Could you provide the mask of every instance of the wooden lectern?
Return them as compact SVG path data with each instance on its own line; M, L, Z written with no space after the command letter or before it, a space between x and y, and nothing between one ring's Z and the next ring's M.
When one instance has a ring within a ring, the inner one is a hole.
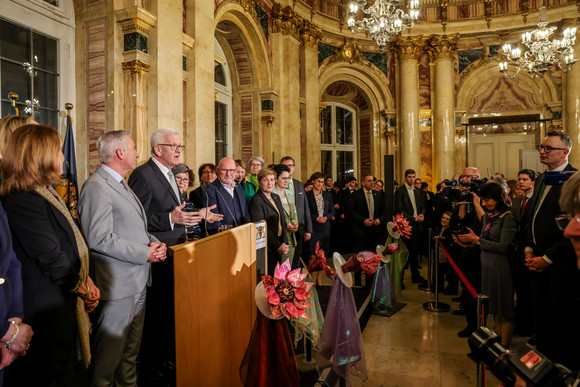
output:
M256 227L252 222L217 234L198 241L173 246L174 258L175 290L176 358L177 386L241 386L239 368L250 338L257 311L254 296L256 282Z

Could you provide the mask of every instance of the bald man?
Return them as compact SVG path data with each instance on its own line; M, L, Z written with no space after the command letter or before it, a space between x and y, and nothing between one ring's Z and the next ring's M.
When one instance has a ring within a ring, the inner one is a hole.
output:
M227 226L235 227L250 222L250 218L244 195L244 191L242 187L235 182L236 166L234 159L227 157L223 157L220 161L216 169L218 178L207 186L206 191L208 198L208 206L218 205L214 211L223 215L223 220L207 224L207 230L210 235L217 233L220 227Z

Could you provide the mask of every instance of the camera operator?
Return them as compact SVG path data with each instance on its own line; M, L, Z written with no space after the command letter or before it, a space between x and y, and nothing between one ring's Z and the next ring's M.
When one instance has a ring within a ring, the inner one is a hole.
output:
M546 184L546 173L542 173L536 180L532 201L528 205L532 206L525 251L525 263L530 271L531 290L537 349L553 361L563 364L574 371L580 368L580 332L577 328L577 323L580 317L580 309L578 303L580 280L580 273L576 267L576 256L571 243L558 228L555 217L562 213L559 203L562 186ZM541 163L546 165L549 171L567 172L577 170L567 162L572 146L571 138L563 132L549 131L539 147L540 159Z
M451 220L451 225L454 243L459 246L456 250L460 259L460 268L466 278L479 293L481 286L481 273L480 250L479 245L474 243L462 242L457 238L456 234L468 234L467 227L471 228L476 234L480 234L482 227L480 220L484 212L480 204L480 200L476 193L471 193L472 203L463 202L455 203ZM458 333L458 337L468 337L477 327L477 306L476 301L468 291L466 286L462 286L461 302L459 311L454 311L454 314L465 314L467 322L467 327ZM480 174L477 168L469 167L464 170L461 180L465 183L470 183L472 179L480 179ZM459 190L466 193L471 189L464 184L460 184Z

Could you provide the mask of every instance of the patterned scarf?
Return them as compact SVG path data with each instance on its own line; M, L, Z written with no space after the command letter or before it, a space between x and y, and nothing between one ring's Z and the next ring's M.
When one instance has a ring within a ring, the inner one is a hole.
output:
M74 234L81 264L79 275L82 282L86 282L88 277L89 259L89 251L84 238L76 223L73 219L68 209L62 200L51 186L47 187L39 187L34 190L48 201L52 205L66 218ZM83 359L86 367L90 364L91 357L89 340L90 328L90 321L86 312L84 302L80 296L77 296L76 315Z
M488 239L489 233L489 231L494 220L496 220L502 213L498 210L496 209L492 212L488 212L486 216L486 223L481 235L482 239Z

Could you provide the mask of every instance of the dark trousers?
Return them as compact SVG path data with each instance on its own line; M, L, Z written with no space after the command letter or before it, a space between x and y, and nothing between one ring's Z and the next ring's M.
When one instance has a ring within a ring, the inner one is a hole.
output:
M410 268L412 279L419 279L420 275L418 267L419 266L418 259L418 253L419 235L412 233L410 238L403 237L403 241L409 252L408 261L407 265L405 266L405 270L409 266Z

